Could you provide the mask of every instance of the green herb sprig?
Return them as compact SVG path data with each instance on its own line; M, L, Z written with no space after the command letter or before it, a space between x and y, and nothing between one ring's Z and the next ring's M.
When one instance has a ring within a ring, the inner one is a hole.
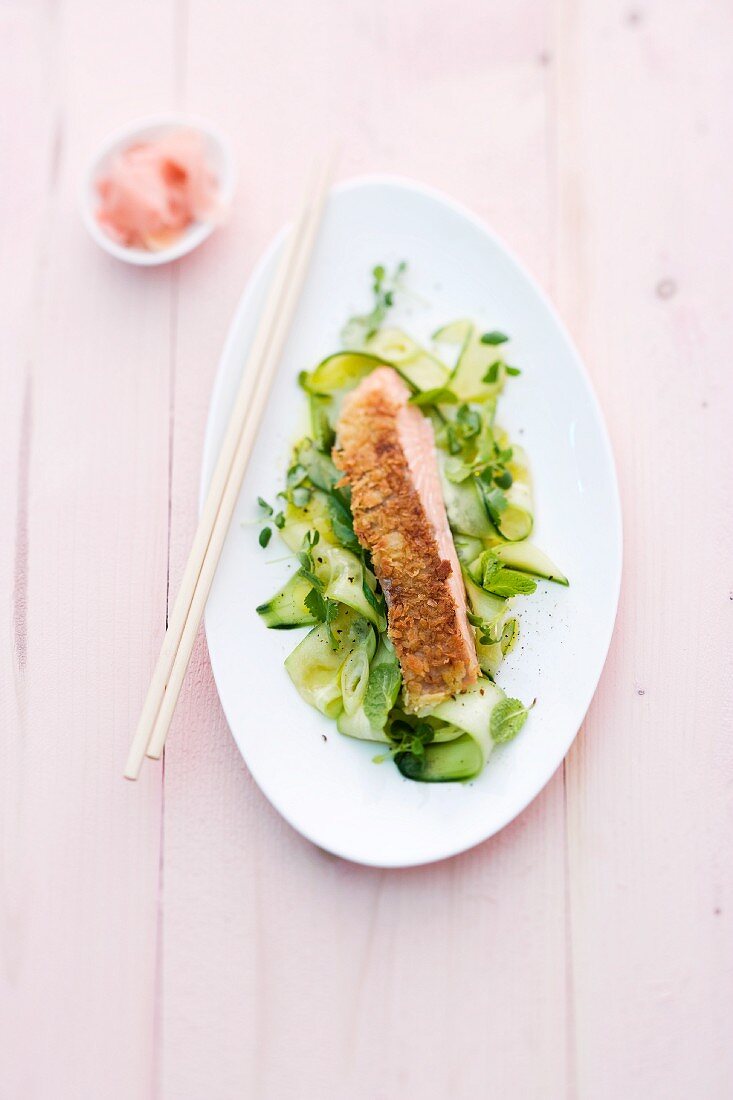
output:
M507 598L518 595L528 595L534 593L537 587L537 581L527 574L507 567L488 550L483 552L479 559L479 568L481 572L481 583L484 590L500 597Z
M406 261L400 261L390 275L384 265L376 265L372 271L372 292L375 300L371 311L365 314L352 316L347 322L342 331L342 340L346 348L361 346L374 336L384 322L395 301L396 294L400 288L402 277L407 269Z
M395 657L394 661L383 662L370 670L369 678L363 704L364 712L370 723L376 729L383 729L387 722L389 715L397 700L402 680L399 665Z
M495 330L483 334L480 338L480 342L485 345L496 346L508 342L509 338L505 333Z
M493 741L497 744L504 744L515 738L525 724L530 710L534 707L536 700L527 708L521 701L514 698L505 698L496 704L492 712L490 722L490 733Z
M330 645L334 651L338 649L338 641L333 632L331 624L338 614L339 607L338 602L325 596L325 586L316 573L313 552L320 540L320 533L316 530L307 532L297 556L300 565L299 574L305 578L312 587L304 599L304 604L316 620L326 624L329 636Z

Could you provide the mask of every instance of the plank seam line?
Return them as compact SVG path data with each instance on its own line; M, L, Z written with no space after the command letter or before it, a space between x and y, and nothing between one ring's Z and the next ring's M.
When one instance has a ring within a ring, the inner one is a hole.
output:
M25 375L20 431L17 488L13 593L12 605L13 617L12 635L15 659L16 691L19 695L25 671L27 658L27 623L29 548L29 532L28 521L32 418L32 374L28 364Z

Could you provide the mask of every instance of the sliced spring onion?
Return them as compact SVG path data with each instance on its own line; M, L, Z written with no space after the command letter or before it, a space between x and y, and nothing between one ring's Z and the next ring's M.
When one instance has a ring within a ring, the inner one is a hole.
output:
M336 718L343 708L341 670L347 658L355 651L370 644L369 637L374 644L373 630L371 625L348 608L344 608L329 625L322 624L313 628L285 660L285 667L293 683L304 700L330 718Z
M370 631L366 636L365 642L348 655L341 669L340 676L341 691L344 709L346 715L354 715L362 705L369 678L369 665L376 643L374 632Z

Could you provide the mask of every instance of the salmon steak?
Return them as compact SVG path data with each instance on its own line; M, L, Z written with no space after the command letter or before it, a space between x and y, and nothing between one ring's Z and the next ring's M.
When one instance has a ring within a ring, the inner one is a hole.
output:
M480 675L475 643L467 615L465 590L444 504L432 424L416 406L408 404L410 390L392 367L379 367L366 377L343 401L332 459L350 488L355 532L361 544L371 553L374 570L384 592L388 615L388 633L400 661L408 710L420 712L469 687Z

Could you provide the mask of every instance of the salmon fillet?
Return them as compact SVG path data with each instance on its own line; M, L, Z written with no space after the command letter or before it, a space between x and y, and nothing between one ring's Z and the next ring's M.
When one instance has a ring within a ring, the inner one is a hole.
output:
M409 389L391 367L377 368L345 398L338 424L333 459L351 490L351 504L357 538L371 553L376 574L384 591L388 612L388 631L400 662L409 710L420 711L472 685L479 675L474 637L467 618L465 589L444 506L432 425L417 407L408 404Z

